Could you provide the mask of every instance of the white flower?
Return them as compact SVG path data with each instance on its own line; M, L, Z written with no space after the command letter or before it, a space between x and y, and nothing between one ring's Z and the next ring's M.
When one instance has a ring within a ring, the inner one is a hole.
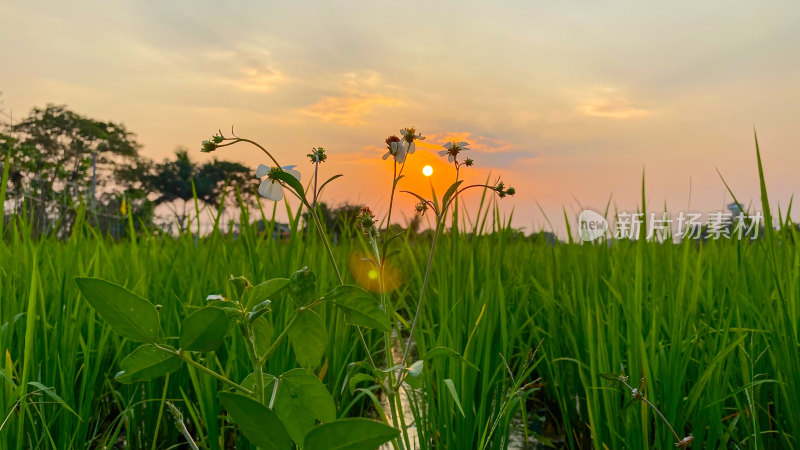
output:
M390 156L394 156L396 162L401 164L405 161L407 154L406 148L402 144L401 142L390 142L387 152L383 155L382 159L385 160L389 158Z
M404 147L408 154L413 154L415 151L415 140L422 140L426 139L420 134L417 134L416 128L412 127L400 130L402 137L402 142Z
M439 151L439 155L442 156L448 155L448 162L454 162L458 154L462 151L471 150L466 146L470 145L466 142L454 142L448 142L442 146L447 150Z
M283 188L279 181L273 177L276 172L283 171L288 173L300 181L301 173L295 170L293 170L296 165L286 166L281 168L275 167L271 167L261 164L257 167L256 176L259 178L264 178L260 185L259 184L258 193L263 197L275 201L279 201L283 199Z

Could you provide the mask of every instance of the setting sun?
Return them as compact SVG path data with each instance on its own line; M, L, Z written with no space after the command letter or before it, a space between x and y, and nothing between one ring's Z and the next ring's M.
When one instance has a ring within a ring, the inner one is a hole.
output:
M425 176L431 176L433 172L433 168L429 165L427 165L423 167L422 171Z

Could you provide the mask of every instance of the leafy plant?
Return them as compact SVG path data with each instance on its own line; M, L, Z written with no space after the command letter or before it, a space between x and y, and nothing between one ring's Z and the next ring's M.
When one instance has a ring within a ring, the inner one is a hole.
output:
M191 313L181 323L177 348L168 344L174 340L162 335L157 306L122 287L97 278L75 278L82 294L116 333L142 344L121 362L116 379L123 383L134 383L168 375L186 363L232 388L220 394L220 400L229 415L251 442L264 449L290 449L293 441L299 448L322 448L334 441L337 448L360 449L372 448L397 436L397 430L371 421L337 420L333 398L312 370L317 368L328 340L326 326L315 310L321 303L329 301L333 304L357 305L361 307L355 315L352 310L345 310L345 315L361 326L381 325L385 317L375 299L360 287L341 285L325 296L317 297L315 275L304 267L288 279L273 279L254 286L244 277L231 277L234 297L209 296L208 305ZM223 343L231 328L237 329L246 343L253 371L240 384L198 361L204 353L213 352ZM283 338L289 340L303 368L291 370L276 376L264 373L263 368ZM285 291L293 303L283 302L283 306L293 306L288 325L272 341L272 305ZM317 423L326 425L317 431Z

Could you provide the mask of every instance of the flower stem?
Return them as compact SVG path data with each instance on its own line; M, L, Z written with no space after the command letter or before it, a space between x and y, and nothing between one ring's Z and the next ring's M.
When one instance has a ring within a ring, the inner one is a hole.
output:
M317 191L318 181L318 173L319 161L315 161L314 181L314 185L313 200L312 207L316 208L317 204L318 190Z
M421 289L418 303L406 343L405 349L401 363L404 367L410 350L410 346L416 326L418 322L423 302L426 289L430 276L436 244L440 233L444 215L447 211L443 210L442 213L442 217L437 217L437 223L430 250L426 269Z

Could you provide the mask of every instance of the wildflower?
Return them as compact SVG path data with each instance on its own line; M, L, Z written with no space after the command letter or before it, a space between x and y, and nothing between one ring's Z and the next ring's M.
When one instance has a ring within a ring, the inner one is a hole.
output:
M256 176L259 178L264 178L259 186L258 191L262 197L275 201L279 201L283 199L283 188L279 181L275 176L277 173L286 172L293 176L298 180L300 180L300 172L293 170L295 166L271 167L261 164L257 167Z
M465 142L459 142L453 141L443 145L443 147L447 150L439 151L439 156L448 156L448 162L455 162L458 155L461 151L471 150L467 147L469 144Z
M408 154L413 154L415 151L415 140L422 140L426 139L420 134L417 134L416 128L412 127L408 127L410 128L405 128L400 131L402 135L402 143L405 149Z
M389 137L385 141L387 145L387 152L383 155L382 159L387 160L389 156L393 156L396 162L401 164L405 162L406 155L407 153L405 147L401 143L401 139L394 135Z
M464 165L468 166L469 167L473 165L474 163L474 161L470 158L466 158L465 162L464 160Z
M311 153L307 154L310 159L312 163L321 163L326 161L327 156L323 147L319 147L317 148L313 148Z
M421 201L415 205L415 209L417 214L422 215L424 215L428 208L428 206L427 202Z
M366 236L373 238L377 238L379 234L375 225L375 217L370 208L368 207L363 207L357 219L357 224L359 228L363 231Z

